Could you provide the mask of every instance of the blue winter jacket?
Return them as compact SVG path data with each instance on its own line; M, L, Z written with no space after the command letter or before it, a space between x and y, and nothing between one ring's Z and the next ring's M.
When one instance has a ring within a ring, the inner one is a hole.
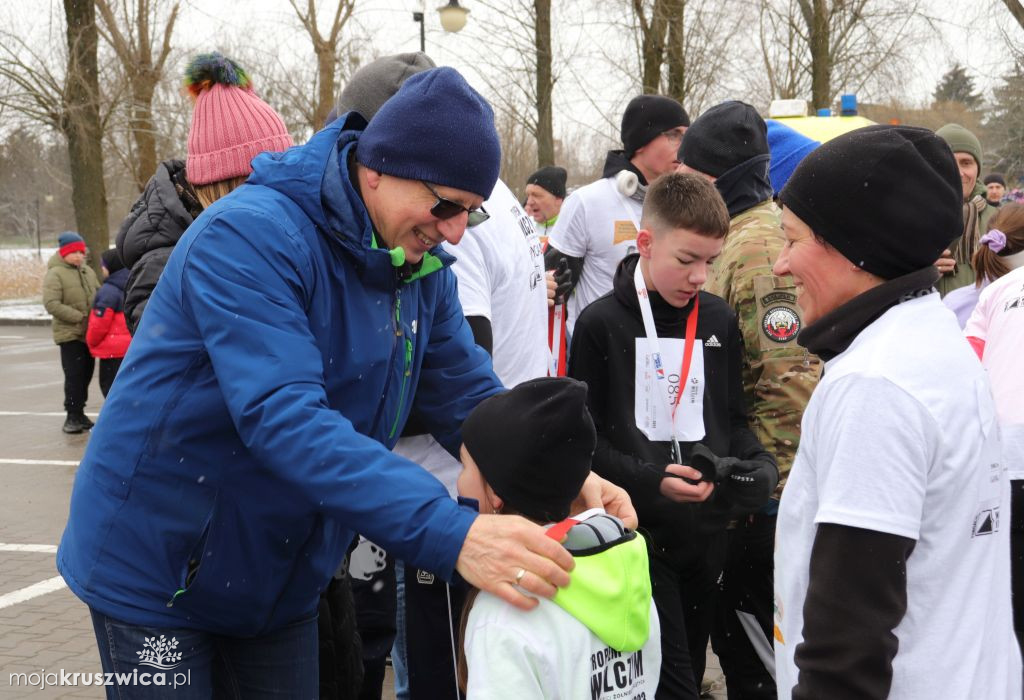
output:
M365 120L350 114L314 136L309 143L281 154L257 156L248 182L210 207L193 223L174 249L120 370L117 389L105 405L76 476L67 525L58 554L58 568L72 590L90 606L114 618L140 625L195 628L235 636L257 635L314 614L319 596L357 531L416 566L449 578L474 515L451 500L442 484L417 465L391 453L413 404L435 437L452 452L458 449L461 421L478 402L501 389L486 352L475 345L458 300L450 257L437 248L424 262L421 276L401 282L386 251L375 249L370 219L349 177L347 163Z

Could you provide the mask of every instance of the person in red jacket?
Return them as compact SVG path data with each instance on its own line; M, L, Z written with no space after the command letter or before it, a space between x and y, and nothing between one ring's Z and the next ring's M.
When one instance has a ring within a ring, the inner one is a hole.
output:
M105 279L95 297L89 319L86 340L91 355L99 360L99 382L102 393L106 397L129 346L131 339L126 323L124 311L125 288L129 275L129 270L125 268L116 249L107 249L101 256L103 270Z

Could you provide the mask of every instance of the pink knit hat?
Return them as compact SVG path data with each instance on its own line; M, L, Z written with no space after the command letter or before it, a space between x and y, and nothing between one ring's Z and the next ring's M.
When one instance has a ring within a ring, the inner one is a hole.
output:
M247 175L252 172L251 160L262 151L282 152L294 144L279 114L253 92L250 78L237 63L217 52L196 56L186 70L185 85L195 102L188 140L186 178L194 185L202 185Z

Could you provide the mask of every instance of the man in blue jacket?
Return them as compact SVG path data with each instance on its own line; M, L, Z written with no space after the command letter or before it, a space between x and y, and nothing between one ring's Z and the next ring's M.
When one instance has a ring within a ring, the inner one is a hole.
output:
M461 421L478 402L501 390L486 352L475 345L459 304L443 241L458 242L466 227L487 218L481 206L498 177L500 150L490 107L453 69L439 68L410 78L368 125L354 112L332 123L302 147L257 157L247 183L203 212L176 245L121 369L120 390L106 403L77 475L57 565L70 588L90 606L105 672L147 671L186 676L193 697L245 697L284 690L292 698L317 695L316 605L319 593L342 559L355 528L411 564L450 578L456 570L470 583L525 608L536 603L521 590L546 597L568 583L571 555L527 521L505 516L477 516L450 500L444 487L421 468L389 452L412 409L448 451L458 451ZM600 484L598 497L631 513L621 494ZM174 692L150 687L148 698Z

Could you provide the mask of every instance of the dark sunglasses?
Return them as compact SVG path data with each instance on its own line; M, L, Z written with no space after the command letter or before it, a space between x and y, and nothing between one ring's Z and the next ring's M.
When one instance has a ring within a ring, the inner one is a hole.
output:
M468 213L467 227L473 227L483 223L489 219L489 214L481 207L474 209L468 209L459 203L443 197L427 182L421 180L422 184L436 197L436 201L430 209L431 215L439 219L450 219L464 212Z

